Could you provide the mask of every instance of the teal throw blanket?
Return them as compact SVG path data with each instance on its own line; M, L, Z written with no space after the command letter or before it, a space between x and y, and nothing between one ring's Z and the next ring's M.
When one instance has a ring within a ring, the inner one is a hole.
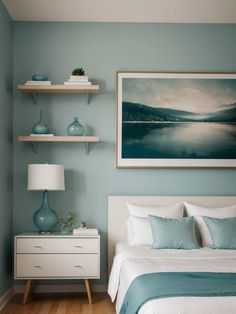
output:
M236 296L236 273L223 273L201 272L163 272L161 273L150 273L141 275L134 279L126 293L120 312L120 314L133 314L137 313L141 306L149 300L162 298L184 296L188 297L193 296L205 297L210 296Z

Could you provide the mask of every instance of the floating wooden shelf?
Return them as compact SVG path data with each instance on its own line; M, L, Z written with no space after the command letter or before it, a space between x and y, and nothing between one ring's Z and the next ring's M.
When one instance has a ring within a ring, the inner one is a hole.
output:
M89 143L98 143L99 141L99 137L97 136L19 136L18 139L18 141L23 142L28 142L32 143L33 147L33 150L36 154L37 150L37 143L40 142L69 142L85 143L86 147L86 152L88 155L89 151Z
M80 86L74 85L76 86L58 85L18 85L16 88L22 92L27 93L35 92L36 93L97 93L99 90L99 85Z
M18 139L21 142L97 142L95 143L99 142L99 137L97 136L19 136Z
M49 93L56 94L60 93L61 94L69 93L74 94L76 93L87 94L87 102L89 105L90 99L90 94L94 94L98 93L99 89L99 85L80 86L76 85L72 86L62 85L18 85L17 88L19 90L23 93L31 93L34 103L37 103L37 94L42 93Z

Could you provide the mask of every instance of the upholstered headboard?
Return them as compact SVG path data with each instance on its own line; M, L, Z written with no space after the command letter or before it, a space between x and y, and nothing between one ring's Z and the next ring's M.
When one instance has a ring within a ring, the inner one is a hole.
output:
M110 271L115 250L115 243L126 240L126 226L125 221L128 215L127 205L126 207L127 202L139 205L147 205L151 206L164 205L171 205L181 201L186 201L197 205L201 205L207 207L220 207L229 205L236 204L236 197L228 196L109 196L108 199L108 261L109 271Z

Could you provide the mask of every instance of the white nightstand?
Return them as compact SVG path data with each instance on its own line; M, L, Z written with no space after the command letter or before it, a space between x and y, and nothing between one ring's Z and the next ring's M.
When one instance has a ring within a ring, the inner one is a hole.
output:
M56 233L47 234L31 233L26 233L15 236L14 257L14 273L15 279L26 279L27 283L23 300L23 305L28 302L33 289L34 280L47 279L84 279L89 302L91 305L92 301L92 294L91 285L89 279L100 279L100 236L85 236L63 235Z

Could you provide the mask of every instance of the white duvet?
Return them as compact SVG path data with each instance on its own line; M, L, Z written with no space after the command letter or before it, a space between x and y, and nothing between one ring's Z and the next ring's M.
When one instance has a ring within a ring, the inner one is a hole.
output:
M236 272L236 251L232 250L216 250L205 248L194 250L155 250L145 246L130 246L125 243L118 243L109 280L108 292L113 302L117 296L116 306L116 310L118 314L127 290L132 281L138 276L145 273L174 271L175 272L195 272ZM236 314L236 297L173 297L169 298L158 299L146 302L139 310L138 314Z

